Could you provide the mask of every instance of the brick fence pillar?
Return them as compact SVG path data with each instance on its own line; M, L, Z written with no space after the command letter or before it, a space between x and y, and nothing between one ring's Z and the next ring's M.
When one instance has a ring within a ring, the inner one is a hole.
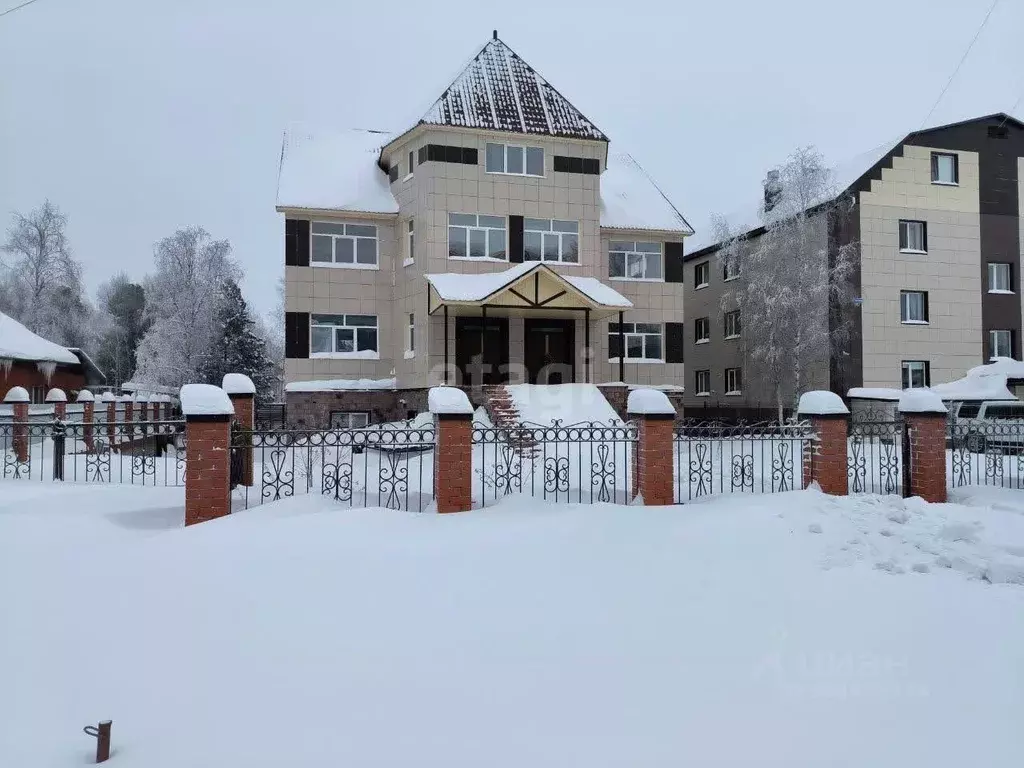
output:
M629 393L627 403L627 415L638 422L637 444L634 449L632 495L641 498L645 506L659 506L670 505L674 502L673 487L674 474L673 463L673 450L675 409L663 391L652 389L637 389Z
M252 434L255 426L255 386L247 375L236 373L227 373L223 378L222 387L228 395L234 408L234 419L237 430L236 440L232 450L241 451L241 471L240 484L249 487L253 486L254 447Z
M186 422L185 517L186 526L218 518L230 514L230 421L234 414L230 400L221 388L205 384L188 384L181 388L181 400Z
M107 437L109 445L112 450L115 446L116 420L116 404L115 399L112 393L107 392L102 395L102 400L106 405Z
M95 406L93 394L87 389L79 390L76 401L82 405L83 409L83 414L82 437L87 452L91 452L95 449L93 433L94 411Z
M155 397L150 403L152 411L152 421L158 421L161 419L160 412L160 406L159 397Z
M12 429L11 446L19 463L26 463L29 458L28 414L29 396L28 392L24 387L14 386L5 394L4 401L12 406Z
M826 391L814 391L801 395L797 415L810 420L814 435L811 439L804 442L803 469L804 488L816 481L824 493L835 495L848 495L847 439L849 410L837 394Z
M903 460L905 481L903 490L906 497L918 496L930 503L943 503L947 502L946 454L947 410L939 397L930 391L913 389L905 391L900 400L899 409L903 417L908 439L904 441Z
M62 421L66 420L67 414L67 395L61 388L52 388L46 395L45 402L54 406L54 417Z
M472 407L466 394L461 390L454 387L433 387L428 394L428 407L434 417L435 439L434 462L434 495L438 513L469 511L472 506L471 482L472 470Z

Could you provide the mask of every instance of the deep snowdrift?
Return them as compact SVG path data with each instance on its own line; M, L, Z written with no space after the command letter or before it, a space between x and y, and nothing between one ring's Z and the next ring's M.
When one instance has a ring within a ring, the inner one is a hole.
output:
M6 627L0 642L0 765L10 768L82 765L94 744L80 729L105 717L114 720L114 768L390 766L520 768L672 766L1019 766L1024 714L1024 586L984 581L994 562L1007 579L1024 559L1024 493L990 492L964 498L976 506L932 506L889 498L832 499L811 491L661 508L545 505L523 498L486 510L451 517L335 508L312 496L275 504L186 530L180 529L181 490L6 484L0 501L0 591Z

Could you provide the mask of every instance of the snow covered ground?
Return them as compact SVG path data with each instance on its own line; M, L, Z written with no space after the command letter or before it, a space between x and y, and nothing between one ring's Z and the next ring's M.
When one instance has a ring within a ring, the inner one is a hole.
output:
M814 491L720 499L669 508L550 505L518 496L486 510L451 517L341 508L311 494L181 530L182 489L11 484L0 498L0 604L3 608L0 764L6 768L47 768L85 764L95 743L80 728L111 718L116 768L335 766L555 767L688 766L1018 766L1024 743L1024 493L978 488L958 493L959 504L932 505L890 497L828 498Z

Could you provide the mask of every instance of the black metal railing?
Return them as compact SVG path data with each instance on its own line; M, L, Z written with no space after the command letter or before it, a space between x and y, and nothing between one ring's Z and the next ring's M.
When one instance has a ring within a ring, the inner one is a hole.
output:
M728 425L716 422L685 422L676 426L674 434L674 458L675 502L681 503L713 495L737 493L768 493L803 489L803 461L804 449L814 437L811 427L807 422L794 421L789 423L765 422L752 424Z
M232 478L234 505L244 508L303 494L316 494L348 507L381 507L418 512L426 511L433 501L433 461L435 441L434 427L421 421L383 425L363 429L297 430L257 429L251 432L232 432ZM241 483L245 473L242 452L247 450L251 442L253 455L251 487Z
M848 430L847 450L848 488L850 493L902 494L905 484L903 455L904 449L904 422L898 418L892 418L890 413L890 418L879 420L851 420Z
M606 422L584 422L568 425L556 420L550 424L522 423L511 426L497 426L478 422L473 424L472 491L474 506L487 506L510 494L523 493L552 501L574 503L629 503L631 491L633 450L637 436L636 425L613 420Z
M185 425L184 421L102 422L85 423L53 419L48 421L0 422L0 451L2 455L0 479L52 482L121 483L143 485L184 486L185 460Z
M961 420L950 423L947 434L947 472L948 484L953 488L971 485L987 485L1019 489L1024 487L1024 421L1013 420L973 421Z

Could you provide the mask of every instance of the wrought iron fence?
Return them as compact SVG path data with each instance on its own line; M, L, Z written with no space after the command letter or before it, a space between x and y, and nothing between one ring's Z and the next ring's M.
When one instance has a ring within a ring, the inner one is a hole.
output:
M523 423L510 426L497 426L476 422L472 428L473 444L472 459L474 476L472 490L474 506L486 506L510 494L523 493L557 502L588 503L602 502L629 503L632 478L632 454L637 435L636 425L612 420L608 422L584 422L568 425L556 420L550 424Z
M120 483L141 485L184 486L185 462L185 425L184 421L117 422L73 422L53 419L48 421L0 422L0 450L3 458L0 479L48 482Z
M296 430L257 429L251 432L232 433L232 473L233 497L237 506L244 508L303 494L317 494L348 507L383 507L418 512L425 511L433 501L433 465L435 434L432 424L401 422L362 429ZM241 484L245 474L241 458L250 443L253 451L252 486Z
M1024 487L1024 421L1016 420L971 421L966 420L950 422L947 435L947 475L949 484L953 487L972 485L989 485L1020 489Z
M887 418L882 420L852 420L849 426L847 452L849 491L853 493L902 494L905 486L903 457L904 423L900 418Z
M765 422L752 424L728 425L716 422L683 423L674 429L674 493L677 504L717 494L781 492L803 488L803 449L814 437L810 424L800 421L787 423Z

